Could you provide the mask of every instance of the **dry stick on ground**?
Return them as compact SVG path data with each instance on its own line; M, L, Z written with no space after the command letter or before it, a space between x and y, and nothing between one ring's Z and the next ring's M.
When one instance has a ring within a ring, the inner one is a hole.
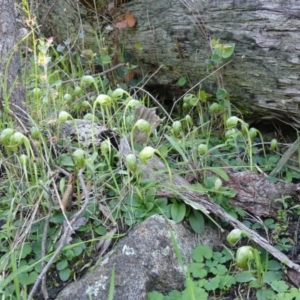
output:
M49 261L46 265L42 270L34 284L27 299L27 300L31 300L33 297L39 285L43 278L54 262L57 257L60 253L65 245L67 241L73 232L72 228L70 226L66 226L63 234L61 238L58 246L56 250ZM84 203L81 209L75 214L70 222L70 225L73 226L76 221L80 218L86 209L89 203L89 198L88 191L86 188L82 173L84 169L80 169L79 174L78 172L78 177L85 199Z
M183 178L177 175L173 175L173 185L170 187L170 179L167 171L164 173L160 172L167 169L164 164L158 157L154 156L146 165L138 161L139 167L142 171L143 177L158 182L159 187L161 187L160 195L162 191L166 196L172 197L176 196L190 206L205 213L211 213L223 219L224 219L234 227L245 231L255 243L267 251L285 265L295 270L300 274L300 266L291 261L288 257L279 251L271 245L267 241L254 231L250 229L227 213L227 212L218 205L210 200L206 195L192 190L192 186ZM133 153L126 138L122 138L120 142L120 153L125 159L128 154Z

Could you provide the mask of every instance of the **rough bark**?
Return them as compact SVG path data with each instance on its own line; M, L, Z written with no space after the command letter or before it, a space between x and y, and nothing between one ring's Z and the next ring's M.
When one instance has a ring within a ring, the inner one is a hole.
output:
M26 124L24 112L24 106L23 102L25 99L25 91L22 85L21 75L20 58L18 50L19 33L18 31L14 8L14 0L0 0L0 101L2 109L7 109L9 108Z
M283 119L299 126L299 113L300 92L298 87L299 75L299 34L300 20L298 16L300 12L300 2L293 0L256 0L252 1L234 0L166 0L162 1L150 0L132 0L117 9L117 15L129 10L135 16L138 24L134 27L121 30L118 35L118 45L131 52L144 74L151 74L161 65L165 66L151 79L157 83L167 85L173 84L182 76L186 76L192 84L196 84L208 75L205 60L210 56L209 38L219 38L223 43L235 42L236 46L234 60L222 69L224 84L231 95L231 101L245 112L257 112L265 116L271 115ZM71 0L57 0L50 13L46 28L51 28L51 33L62 40L70 37L72 41L78 40L78 32L84 32L84 39L79 40L79 46L95 49L99 49L95 37L95 31L102 35L109 34L105 29L105 25L113 25L118 16L112 16L109 22L104 11L98 14ZM200 84L210 92L216 93L216 81L213 75ZM136 43L142 44L143 50L138 52L135 48ZM203 34L202 25L204 23L207 32ZM43 1L50 7L53 1ZM81 24L77 9L80 8Z

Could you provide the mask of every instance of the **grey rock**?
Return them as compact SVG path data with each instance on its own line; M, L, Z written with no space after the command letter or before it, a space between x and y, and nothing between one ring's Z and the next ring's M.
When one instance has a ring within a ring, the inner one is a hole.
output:
M62 290L55 300L85 300L93 299L102 300L107 300L112 270L115 264L115 273L114 300L140 300L148 298L146 295L148 291L156 290L163 293L167 293L174 289L179 290L183 289L185 275L178 261L171 238L171 229L173 232L183 260L184 269L191 260L191 252L198 244L208 245L214 248L220 246L222 239L215 230L207 227L202 235L198 235L192 232L181 224L176 224L172 221L166 219L161 216L156 215L151 217L135 227L126 237L122 238L115 248L98 262L95 267L79 280L69 285Z

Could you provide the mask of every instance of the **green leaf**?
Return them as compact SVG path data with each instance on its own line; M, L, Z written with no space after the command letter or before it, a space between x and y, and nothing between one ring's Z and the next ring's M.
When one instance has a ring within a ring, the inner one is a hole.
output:
M162 209L163 209L167 206L168 202L168 199L166 198L159 198L155 199L154 203L159 207Z
M145 203L146 211L147 212L148 212L152 210L154 206L154 203L152 202L147 202Z
M135 207L141 207L139 206L143 205L143 201L137 194L133 194L131 197L131 195L126 197L125 199L125 203L130 206Z
M274 219L269 218L265 220L264 223L269 229L275 229L276 226L275 223Z
M224 169L216 167L211 167L213 168L206 168L208 169L216 174L224 180L227 181L229 180L228 174L224 171Z
M299 300L300 296L300 289L299 288L295 288L293 286L290 290L290 294L294 296L292 297L297 297L297 299L295 300Z
M68 261L66 260L63 260L59 261L56 265L57 270L59 270L59 271L64 269L68 267Z
M70 260L74 258L75 256L75 254L73 250L71 249L65 249L67 250L63 250L63 252L64 256L68 259L66 260Z
M284 281L280 280L281 281L273 281L271 284L272 288L278 292L278 293L282 292L286 292L289 288L289 286Z
M205 264L203 263L191 263L189 266L189 270L194 278L204 278L206 277L208 272L206 271L208 270L204 269Z
M180 222L184 219L186 211L186 207L185 203L176 201L172 204L171 209L171 214L172 218L176 224Z
M219 288L220 280L218 277L214 277L216 278L213 278L209 281L208 282L205 287L206 290L209 291L213 291Z
M274 300L276 299L276 295L275 294L272 290L268 289L261 289L256 292L256 294L257 300L270 300L274 299Z
M66 268L68 269L64 269L60 271L59 272L59 276L62 281L67 281L69 279L70 275L71 274L70 269Z
M202 102L206 102L208 94L203 90L202 89L199 93L199 97Z
M251 288L257 289L261 288L261 284L257 279L252 281L251 281L248 286Z
M24 273L18 276L20 283L24 285L29 285L33 284L36 280L38 276L38 273L35 271L32 272L28 274L29 273Z
M204 231L205 227L205 223L204 219L203 214L198 211L194 210L190 213L189 217L189 221L190 225L194 231L198 234L200 234Z
M62 213L58 213L51 217L50 221L53 223L58 224L62 224L64 222L65 218L63 214Z
M268 270L274 270L272 271L281 270L281 268L282 268L280 263L278 261L274 260L270 260L269 262L268 260Z
M69 154L61 154L58 159L58 165L63 166L69 167L73 167L74 166L74 162L72 158Z
M204 245L198 245L192 252L192 257L194 261L198 262L202 262L204 258L209 259L211 259L213 254L213 253L212 249L208 246Z
M25 244L22 249L21 258L25 258L26 256L32 252L32 246L28 244Z
M264 282L271 284L274 281L279 280L283 277L282 276L281 272L269 271L265 274L264 275Z
M227 91L225 89L219 88L218 89L216 95L217 99L220 100L227 99L228 95Z
M143 49L142 45L139 43L135 43L135 49L139 51L142 51Z
M177 300L181 299L182 293L180 291L174 290L170 292L168 296L169 296L168 300Z
M82 254L83 250L86 248L85 244L80 244L76 246L72 249L73 251L75 256L80 256L78 255Z
M110 64L111 63L111 59L109 55L103 55L99 58L101 59L101 63L104 65L105 64Z
M183 86L186 82L187 81L185 77L181 77L177 82L177 84L179 87Z
M233 260L234 256L234 251L224 248L221 253L223 254L225 259L227 260L225 261L229 261Z
M105 235L107 231L105 227L103 226L99 226L94 229L94 230L97 234L101 235Z
M293 295L289 293L280 293L276 295L276 300L300 300L297 298L295 299Z
M182 149L178 143L178 141L172 137L167 135L164 135L167 140L169 141L172 146L181 156L184 161L184 162L188 162L188 160Z
M151 188L146 192L145 201L148 202L154 202L156 193L157 192L156 188Z
M235 47L235 43L231 43L223 45L222 57L226 59L227 58L228 58L233 54Z
M236 274L234 277L237 282L239 282L243 283L252 281L256 279L252 274L250 271L243 271L241 272Z
M229 289L232 285L236 284L236 281L234 277L230 275L225 275L227 276L222 276L220 279L220 283L219 285L220 289Z
M217 275L221 276L226 274L227 272L228 274L228 270L224 265L220 265L220 264L210 270L210 272L216 275Z
M163 294L160 293L156 291L152 292L147 293L147 300L164 300L164 298Z

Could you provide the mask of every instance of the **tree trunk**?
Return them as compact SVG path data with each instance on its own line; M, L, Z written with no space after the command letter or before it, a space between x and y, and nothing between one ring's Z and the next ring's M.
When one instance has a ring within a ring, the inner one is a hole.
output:
M133 0L116 9L109 21L109 11L102 8L101 13L97 13L72 0L57 0L50 13L45 27L51 28L51 33L61 40L70 38L73 42L77 40L80 47L90 48L99 53L99 48L95 36L96 30L101 37L106 36L106 43L111 43L112 47L118 46L121 52L124 48L134 57L141 70L140 74L153 74L159 66L164 65L151 80L155 83L170 86L175 85L180 77L185 76L191 84L196 84L208 75L206 61L211 53L209 39L219 39L223 43L236 43L234 60L221 69L224 86L230 94L230 98L233 104L240 108L242 112L248 112L282 119L300 127L300 91L298 87L299 81L300 48L298 43L300 26L300 2L293 0L256 0L252 1L234 0L211 1L195 0L166 0L162 1L152 0ZM126 11L131 12L137 20L137 24L134 28L116 29L110 32L105 29L107 25L114 25L119 21L119 17ZM216 74L212 74L198 86L207 91L214 94L217 88ZM136 44L141 45L142 51L136 50ZM77 11L79 6L82 24ZM78 38L83 31L85 38ZM116 44L116 33L118 29L118 41Z
M23 121L25 125L27 124L24 112L25 112L23 102L25 99L25 91L22 85L20 63L20 59L18 49L18 39L19 41L18 30L15 16L14 5L14 0L0 0L0 102L2 110L5 111L9 108L13 111L15 115Z

